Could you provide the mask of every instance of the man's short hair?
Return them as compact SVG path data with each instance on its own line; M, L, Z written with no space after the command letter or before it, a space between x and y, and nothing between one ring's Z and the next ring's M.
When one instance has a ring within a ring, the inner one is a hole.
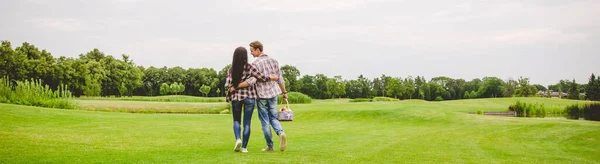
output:
M254 41L250 43L249 46L255 49L257 49L261 51L262 53L263 51L263 46L261 42L257 41Z

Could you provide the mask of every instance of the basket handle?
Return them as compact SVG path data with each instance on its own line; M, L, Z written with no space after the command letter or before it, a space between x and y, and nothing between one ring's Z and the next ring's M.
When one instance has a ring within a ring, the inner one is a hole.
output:
M286 108L288 111L292 111L289 105L289 101L286 99L284 99L286 104ZM283 105L283 102L282 103ZM281 109L280 110L281 112Z

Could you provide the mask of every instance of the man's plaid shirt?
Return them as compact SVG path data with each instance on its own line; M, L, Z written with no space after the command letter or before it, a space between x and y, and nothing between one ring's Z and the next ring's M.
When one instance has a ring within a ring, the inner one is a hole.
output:
M261 81L256 83L256 87L258 96L258 98L265 99L273 98L277 96L282 93L281 88L280 90L279 84L284 84L284 80L278 63L279 62L265 54L260 55L252 64L255 67L261 72L271 75L279 75L279 81Z
M271 77L262 73L257 69L251 65L247 63L244 67L244 70L242 74L242 78L240 82L242 82L246 81L249 85L249 87L242 88L238 88L237 90L232 93L228 93L226 97L226 101L228 102L233 101L241 101L245 99L246 98L257 98L257 95L254 84L256 83L258 77L261 81L269 81ZM227 92L232 85L233 87L232 81L231 68L230 68L227 75L226 79L225 88ZM237 85L239 84L234 84Z

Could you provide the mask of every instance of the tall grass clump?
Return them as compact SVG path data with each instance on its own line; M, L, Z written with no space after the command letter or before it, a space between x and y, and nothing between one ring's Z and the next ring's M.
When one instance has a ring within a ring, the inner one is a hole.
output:
M356 99L352 99L348 101L350 102L372 102L373 100L374 99L362 98L358 98Z
M371 100L375 102L384 101L399 101L399 99L392 98L388 97L375 97Z
M544 104L537 104L539 103L532 104L528 104L523 102L517 101L516 103L509 106L509 111L513 111L516 113L517 117L539 117L543 118L549 116L555 116L551 114L555 113L553 112L547 112L546 108L545 108Z
M11 103L12 98L13 100L14 93L13 91L11 82L6 78L0 78L0 103Z
M582 119L589 120L600 121L600 103L588 103L584 104L576 104L568 106L565 109L565 117L569 119Z
M48 85L43 85L41 80L34 80L16 81L16 85L13 90L12 84L8 78L2 78L0 81L1 84L0 89L0 102L5 103L9 103L21 105L34 106L46 107L53 108L70 109L74 109L75 107L72 97L72 94L65 85L60 85L56 91L51 90Z
M287 97L288 95L288 102L291 104L308 104L312 103L312 98L309 96L299 92L288 92ZM279 95L277 100L279 101L277 102L281 104L283 99L282 95Z

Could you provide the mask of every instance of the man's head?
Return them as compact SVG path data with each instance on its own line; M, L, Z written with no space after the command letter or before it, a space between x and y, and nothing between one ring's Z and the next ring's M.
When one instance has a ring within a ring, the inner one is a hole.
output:
M260 56L263 52L263 46L261 42L257 41L254 41L249 44L251 53L254 57L256 57Z

